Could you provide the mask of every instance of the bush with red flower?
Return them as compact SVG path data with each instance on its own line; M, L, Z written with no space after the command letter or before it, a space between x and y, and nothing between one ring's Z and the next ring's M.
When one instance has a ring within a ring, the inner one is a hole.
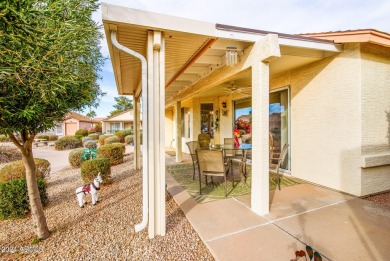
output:
M251 125L249 121L245 121L240 117L235 121L236 127L235 131L236 130L239 130L240 132L240 136L237 137L240 137L243 135L252 133L251 132Z

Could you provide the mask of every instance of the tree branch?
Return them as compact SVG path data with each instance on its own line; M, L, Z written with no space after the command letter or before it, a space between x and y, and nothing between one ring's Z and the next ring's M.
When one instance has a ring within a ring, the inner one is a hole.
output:
M8 133L8 135L12 142L21 150L23 149L23 147L18 141L16 138L13 133Z

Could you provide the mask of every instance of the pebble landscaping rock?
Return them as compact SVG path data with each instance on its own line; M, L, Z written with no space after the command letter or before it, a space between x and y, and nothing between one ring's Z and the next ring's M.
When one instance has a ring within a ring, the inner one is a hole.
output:
M364 199L369 200L381 205L385 206L390 207L390 192L385 192L378 194L369 196L364 198Z
M142 172L133 170L132 155L125 157L125 163L112 167L113 184L102 187L99 193L100 202L95 206L91 205L90 196L87 196L88 205L81 210L78 206L74 190L81 185L80 170L69 167L50 176L48 182L49 205L44 209L51 235L49 238L35 245L31 244L33 238L32 223L31 218L0 221L0 244L2 248L0 252L0 259L45 260L214 260L212 256L170 195L166 194L166 203L167 231L164 237L158 236L153 239L148 238L147 229L139 233L135 233L134 225L141 222L142 214Z

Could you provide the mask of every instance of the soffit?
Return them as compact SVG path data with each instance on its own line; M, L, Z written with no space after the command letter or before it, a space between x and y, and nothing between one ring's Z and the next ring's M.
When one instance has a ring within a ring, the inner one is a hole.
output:
M324 58L334 54L335 53L330 52L305 48L301 48L286 46L280 46L281 57L270 62L270 77L282 74L305 65L318 61ZM201 97L224 96L229 95L229 87L233 85L247 94L251 92L250 88L247 88L252 86L252 78L251 69L246 70L241 72L226 79L224 82L209 89L194 93L193 97Z
M141 54L146 57L147 36L148 30L158 30L163 32L165 36L165 81L166 85L165 94L166 100L186 99L186 95L181 92L192 86L201 79L207 77L220 68L225 67L225 54L227 46L236 46L239 56L262 35L254 33L240 33L229 31L215 30L215 25L207 23L157 14L131 9L124 9L120 7L106 5L107 9L103 7L103 22L119 94L138 95L140 91L141 73L141 65L139 61L128 54L121 53L111 45L110 30L116 30L119 43ZM339 48L328 41L308 41L300 39L284 38L281 34L280 43L282 57L270 63L270 76L278 74L318 60L335 53L339 52ZM197 96L214 96L233 81L238 85L251 86L250 72L244 71L227 79L221 84L210 90L203 89L200 93L193 89L193 94Z
M187 33L164 30L165 40L165 73L166 71L165 80L167 84L172 76L190 60L206 42L210 41L210 37ZM123 52L119 52L116 48L112 48L111 41L109 40L109 46L111 59L114 70L118 90L118 94L129 95L133 95L136 91L140 89L141 79L141 62L136 58ZM117 32L118 42L122 45L141 54L146 58L147 38L148 29L141 27L123 24L105 23L105 29L108 40L110 28L114 28Z

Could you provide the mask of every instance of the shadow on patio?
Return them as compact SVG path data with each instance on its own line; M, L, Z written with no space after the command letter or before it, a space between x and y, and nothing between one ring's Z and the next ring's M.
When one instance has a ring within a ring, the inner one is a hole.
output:
M305 249L306 245L310 245L321 254L324 260L387 260L383 257L390 255L390 250L386 245L386 238L390 237L390 210L365 200L311 184L306 183L285 187L280 190L270 190L270 214L259 216L250 210L251 200L251 194L239 195L232 195L231 197L208 201L200 204L166 171L168 191L179 205L194 228L217 260L260 260L289 260L293 259L295 251ZM183 154L183 161L180 167L184 168L192 163L189 155ZM377 236L368 238L361 233L362 229L361 224ZM167 155L166 159L167 169L172 168L175 164L175 159ZM374 247L369 247L374 251L367 251L363 244L365 242ZM192 181L192 166L189 165L189 177ZM355 227L359 219L359 228Z

